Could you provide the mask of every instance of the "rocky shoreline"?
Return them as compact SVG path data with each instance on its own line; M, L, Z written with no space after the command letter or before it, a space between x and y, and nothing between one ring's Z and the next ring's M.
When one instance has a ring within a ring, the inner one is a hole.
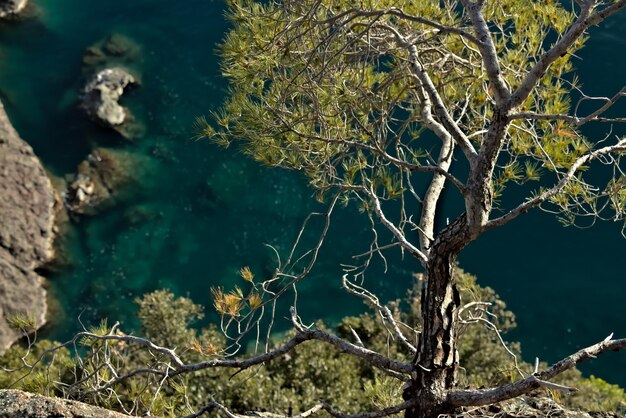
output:
M55 234L55 203L56 197L51 182L42 165L29 145L21 139L11 124L3 106L0 102L0 353L23 335L9 326L9 319L16 314L27 315L33 319L37 327L41 327L46 321L46 291L44 287L44 279L37 271L53 259L53 242Z

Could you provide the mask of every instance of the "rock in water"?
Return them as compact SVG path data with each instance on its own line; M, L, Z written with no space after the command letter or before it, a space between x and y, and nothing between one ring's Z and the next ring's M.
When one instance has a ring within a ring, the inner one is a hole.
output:
M19 13L25 8L27 4L27 0L0 0L0 18L2 18L13 15L17 15Z
M54 190L40 162L34 154L32 148L20 138L10 123L2 104L0 102L0 353L7 348L21 336L9 326L7 319L18 312L33 317L38 328L46 322L46 292L42 285L44 279L34 271L52 259L53 253L54 204L55 200Z
M132 64L138 60L142 53L141 46L132 39L122 34L114 33L87 48L84 53L83 58L83 71L91 75L94 71L109 67L118 66L124 67Z
M116 67L102 70L95 74L88 82L83 91L81 106L91 118L100 123L106 126L113 127L117 127L121 125L126 121L128 114L128 110L121 106L118 102L124 91L127 86L137 83L136 79L130 74L122 68Z
M69 178L64 197L65 206L73 213L84 215L94 215L100 211L114 205L119 199L123 199L129 189L137 186L145 172L146 159L137 154L113 149L99 148L90 153L85 161L80 163L76 174Z

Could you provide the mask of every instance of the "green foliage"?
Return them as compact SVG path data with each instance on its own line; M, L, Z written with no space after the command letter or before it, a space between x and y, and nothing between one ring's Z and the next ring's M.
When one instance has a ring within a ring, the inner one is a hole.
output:
M170 292L166 290L159 290L147 294L135 301L140 306L137 315L142 325L142 333L155 344L168 347L183 347L195 338L195 332L190 326L194 321L204 318L204 308L200 305L194 304L189 298L177 298Z
M41 340L28 349L18 344L11 347L0 358L0 388L12 388L52 396L62 394L54 384L58 383L68 383L73 381L73 375L76 365L68 349L63 347L59 349L59 343L48 340ZM30 366L36 366L33 370Z
M30 332L36 328L36 321L32 313L16 313L7 317L7 321L10 326L14 329L23 332Z
M109 379L108 370L98 368L98 361L105 352L112 354L111 360L120 374L163 360L159 355L143 348L118 342L91 342L78 363L76 355L54 342L41 340L29 348L15 345L0 358L0 388L10 387L44 394L75 398L119 411L121 406L138 415L148 410L154 415L177 416L188 414L212 397L219 400L234 411L241 412L253 410L287 414L305 410L321 400L330 401L339 411L352 412L382 408L401 402L402 382L384 374L352 356L338 352L334 347L319 341L311 341L301 345L288 354L262 365L243 370L209 369L172 378L161 386L158 378L135 377L115 387L116 397L88 394L90 387L86 384L79 385L78 390L68 391L69 386L86 373ZM190 363L222 357L227 342L222 334L212 326L199 330L190 326L194 321L202 317L203 307L186 298L176 297L169 291L162 290L150 293L137 300L142 333L156 344L173 347L184 362ZM460 385L470 387L492 386L518 379L512 355L504 349L494 331L480 322L463 324L459 332L459 351L463 369ZM570 407L588 410L623 411L626 404L625 390L594 377L585 378L575 369L556 379L558 383L579 388L580 392L564 397L556 393L543 392ZM405 346L392 338L377 316L369 313L345 318L335 328L336 335L353 342L355 333L366 347L404 361L411 361L412 355ZM503 334L515 327L515 317L492 289L478 285L474 276L457 268L455 278L465 303L477 301L489 303L488 308L492 322ZM419 283L404 301L396 301L389 304L395 317L420 330ZM113 331L104 322L93 330L101 336ZM520 357L519 344L508 344L509 350ZM274 340L276 345L292 336L290 332ZM528 373L532 367L520 361L519 368ZM39 364L31 370L24 364L33 365L41 357Z
M570 385L578 390L564 399L557 394L553 393L556 399L567 404L569 407L591 411L608 411L615 412L619 414L626 414L626 394L624 390L617 385L611 384L603 380L592 375L587 378L583 377L580 371L576 369L571 369L561 375L557 379L559 383L567 386Z
M227 101L213 116L214 128L204 119L198 119L198 135L208 137L225 146L235 142L251 157L263 164L304 171L313 187L323 192L332 188L344 190L346 196L359 193L353 186L371 186L381 199L397 199L407 191L402 174L408 165L429 165L436 153L421 150L430 148L428 126L423 117L424 101L411 70L409 51L393 34L402 34L415 46L421 63L450 114L460 115L457 124L464 133L478 133L486 127L493 112L493 92L484 71L477 71L483 64L475 46L457 34L434 30L422 21L405 16L418 16L450 27L465 28L472 26L468 16L454 1L429 0L408 2L373 0L357 5L347 1L309 0L294 2L261 2L244 0L229 2L228 17L234 24L220 47L223 75L230 83ZM553 46L545 39L558 39L575 19L575 13L562 2L537 0L509 0L485 3L483 14L490 27L503 78L511 91L520 86L539 56ZM525 184L551 172L566 170L590 146L575 125L561 121L518 121L508 127L505 161L493 174L494 195L498 198L509 184ZM570 91L578 86L570 57L585 44L586 36L581 36L569 51L550 65L541 81L518 109L522 111L551 114L566 114L570 109ZM479 146L484 136L476 134L471 139Z

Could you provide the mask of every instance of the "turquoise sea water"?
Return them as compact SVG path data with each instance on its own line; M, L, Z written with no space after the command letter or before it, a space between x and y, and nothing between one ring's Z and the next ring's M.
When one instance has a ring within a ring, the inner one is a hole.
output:
M105 316L132 326L133 298L151 290L164 287L209 307L211 286L238 284L237 270L247 264L259 276L272 270L273 258L265 243L286 252L308 212L319 208L299 174L259 167L233 150L223 151L205 141L193 141L193 119L216 108L222 101L225 84L220 78L215 48L226 30L221 1L110 0L104 3L79 0L36 0L37 18L0 27L0 95L16 128L35 150L50 172L60 177L74 171L93 146L108 146L140 156L137 169L143 176L127 198L97 216L74 223L68 242L73 264L50 275L50 291L59 303L47 335L58 338L68 337L78 328L78 317L87 322ZM471 245L461 256L461 266L478 276L481 283L495 288L518 316L519 328L510 338L521 340L526 358L553 361L581 346L592 344L612 332L626 337L624 254L626 243L617 224L600 224L585 230L563 229L550 215L532 213L501 230L491 232ZM124 102L146 126L146 134L131 143L93 125L76 108L77 93L82 83L81 58L85 48L113 33L122 33L141 45L141 54L132 69L141 75L142 85L124 98ZM350 262L350 256L368 249L367 221L350 207L339 212L315 271L301 286L299 302L306 322L319 318L332 320L361 310L361 303L340 290L340 263ZM590 93L608 95L622 87L626 78L626 14L599 29L583 52L579 73ZM391 257L392 268L385 277L379 264L373 267L367 284L389 298L403 295L418 265ZM626 354L608 354L583 368L587 371L626 386Z

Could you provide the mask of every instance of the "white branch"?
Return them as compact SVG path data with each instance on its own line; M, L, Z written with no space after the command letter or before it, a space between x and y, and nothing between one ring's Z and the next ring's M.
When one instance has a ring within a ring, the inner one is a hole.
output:
M305 411L297 415L289 415L289 417L284 415L264 412L253 412L242 415L232 412L222 404L212 400L209 404L205 406L198 411L183 418L196 418L206 413L216 410L221 411L227 418L247 418L251 417L268 418L306 418L311 416L322 410L326 411L330 415L337 418L377 418L399 413L415 404L414 400L402 402L403 403L376 411L356 413L357 414L346 414L337 410L328 403L324 402L319 403Z
M616 152L626 152L626 138L610 146L604 147L586 154L578 158L572 165L556 185L531 199L521 204L506 214L502 216L489 221L483 228L484 231L500 226L504 225L522 214L539 205L558 193L565 187L568 182L572 180L579 169L585 164L605 155Z
M446 398L446 403L451 406L476 406L492 404L514 398L520 396L540 387L548 385L552 387L558 386L558 390L571 390L573 389L547 382L550 379L586 360L594 358L601 353L607 351L614 351L621 350L626 348L626 339L612 340L610 335L608 338L601 342L581 350L563 359L541 373L536 373L518 381L495 388L471 390L461 390L449 392Z
M404 233L385 216L381 206L380 200L373 190L367 188L362 186L355 186L352 188L365 192L372 202L374 211L381 222L394 236L400 243L400 245L412 254L423 264L427 263L428 259L426 255L423 252L408 241Z
M493 88L497 105L502 104L509 99L510 93L502 76L495 46L488 26L482 13L483 2L472 3L470 0L460 0L468 12L478 39L480 43L477 43L488 78Z
M607 111L621 98L626 96L626 87L623 87L620 91L611 98L605 97L593 97L585 96L580 99L579 103L584 100L600 100L605 102L605 104L595 111L587 116L583 117L561 114L545 114L533 112L523 112L510 115L510 119L543 120L561 120L572 123L576 126L581 126L587 123L592 122L617 123L626 123L626 118L619 118L603 117L599 116Z

